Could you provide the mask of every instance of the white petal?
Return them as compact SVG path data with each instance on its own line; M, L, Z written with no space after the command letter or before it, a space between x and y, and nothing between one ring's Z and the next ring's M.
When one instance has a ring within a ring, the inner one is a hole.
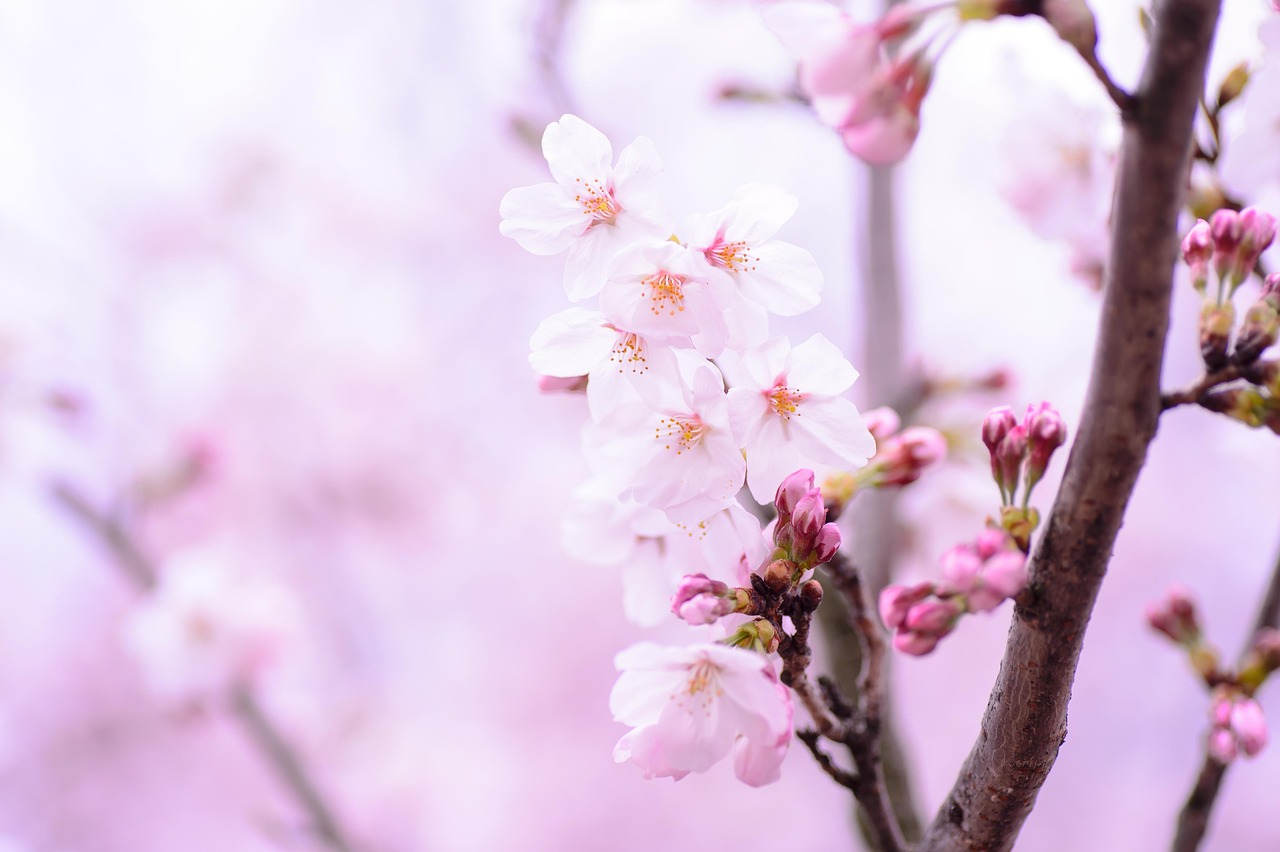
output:
M738 276L744 295L779 316L794 316L816 307L819 302L823 283L823 275L816 261L808 251L789 243L778 241L769 241L752 248L758 260L752 270L740 272Z
M512 189L505 194L500 204L500 213L503 219L500 225L500 234L513 238L526 250L539 255L554 255L570 247L586 228L589 222L580 205L557 184L544 183L533 186Z
M819 333L811 336L808 340L792 349L787 362L787 385L804 393L833 396L843 393L853 384L859 374L844 356L840 349L823 335Z
M862 467L874 454L876 449L874 440L853 403L841 397L809 400L801 404L799 414L790 421L793 439L803 455L818 462L851 467Z
M724 209L730 212L725 222L725 239L732 241L745 241L755 252L761 243L772 237L782 225L792 217L798 207L798 199L780 188L769 184L756 182L743 185L736 191L730 204Z
M639 137L622 151L613 174L614 184L619 201L625 209L635 206L646 206L653 203L652 195L656 189L658 178L663 170L661 160L652 141L645 137Z
M607 358L618 332L605 326L603 317L599 312L578 308L570 308L545 319L538 327L531 338L529 362L537 372L548 376L567 377L587 375Z
M607 189L611 175L612 149L609 141L604 134L575 115L565 114L559 121L549 125L543 135L542 149L551 172L556 182L567 188L590 182L599 182Z

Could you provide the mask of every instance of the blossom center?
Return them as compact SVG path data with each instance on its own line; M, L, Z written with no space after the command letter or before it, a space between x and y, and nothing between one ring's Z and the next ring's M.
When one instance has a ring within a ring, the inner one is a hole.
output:
M652 313L657 317L666 311L670 317L685 309L684 285L686 280L683 276L677 275L664 270L643 280L641 285L645 288L641 296L649 301Z
M618 372L623 373L628 367L632 373L644 373L648 371L646 341L636 333L621 331L611 351L609 360L618 365Z
M714 266L732 273L755 270L759 258L749 253L749 246L744 241L726 241L722 235L718 235L712 245L703 250L708 262Z
M799 416L798 407L800 402L804 401L805 395L797 389L788 387L779 381L773 388L765 393L773 413L781 417L785 420L789 420L793 416Z
M575 181L581 185L574 197L590 220L588 228L600 224L615 224L617 215L623 210L617 200L612 187L606 187L598 178L584 182L580 177Z
M701 660L689 669L689 681L686 686L686 691L689 696L694 696L709 689L715 685L718 668L708 660ZM717 686L716 695L720 692Z
M664 443L664 449L675 449L677 455L681 455L697 446L709 429L695 413L694 415L677 415L661 419L655 429L655 439Z

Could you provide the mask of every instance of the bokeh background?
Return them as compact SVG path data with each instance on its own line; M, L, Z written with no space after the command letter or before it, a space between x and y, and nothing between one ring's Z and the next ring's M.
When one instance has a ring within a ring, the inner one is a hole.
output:
M228 661L199 641L226 618L258 697L360 850L831 849L856 848L847 796L794 749L778 785L752 791L722 766L703 776L649 783L610 755L623 730L607 713L615 651L641 638L682 640L680 628L644 632L623 621L619 577L565 556L560 521L586 471L579 447L583 399L538 394L526 358L529 333L564 302L559 258L534 258L498 235L498 201L506 189L547 179L535 142L545 124L572 110L624 145L639 134L654 139L666 165L666 199L680 214L716 208L745 181L768 180L799 196L800 210L781 236L811 249L827 275L822 307L774 327L799 339L821 330L863 365L857 248L866 229L863 168L799 105L776 99L724 99L725 87L777 94L793 85L794 62L759 21L759 3L703 0L187 0L0 2L0 848L7 852L324 849L291 794L210 680ZM1051 399L1074 425L1087 379L1098 301L1076 259L1104 248L1106 173L1086 152L1114 144L1115 121L1090 75L1039 20L969 26L946 55L924 110L924 133L897 180L910 360L935 375L961 377L1007 368L1013 383L998 394L961 396L924 413L959 436L952 462L905 495L904 578L928 576L943 550L974 532L995 501L974 429L987 406ZM1280 457L1274 439L1201 412L1181 409L1166 416L1126 522L1081 661L1066 743L1018 848L1052 851L1161 849L1199 762L1207 702L1179 656L1143 627L1141 607L1175 580L1192 586L1203 600L1213 639L1235 655L1280 546ZM971 620L930 658L896 660L893 677L922 810L932 814L973 741L1002 650L1009 612ZM1275 750L1230 771L1207 849L1280 849ZM139 589L102 538L102 521L120 524L160 573L205 571L192 594L215 624L174 622L182 600ZM1123 84L1135 82L1143 50L1136 3L1096 4L1104 59ZM1211 77L1261 53L1256 33L1266 2L1228 5ZM1198 376L1194 294L1184 285L1175 301L1165 383L1182 385ZM97 513L98 527L67 509L68 488Z

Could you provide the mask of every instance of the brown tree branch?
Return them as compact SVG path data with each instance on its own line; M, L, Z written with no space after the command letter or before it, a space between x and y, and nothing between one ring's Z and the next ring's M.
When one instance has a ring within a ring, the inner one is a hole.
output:
M1112 224L1111 253L1091 377L1081 421L1057 498L1031 562L1031 580L1026 603L1016 606L1005 655L974 747L918 848L921 852L1011 849L1053 764L1066 734L1067 707L1084 634L1124 513L1156 429L1161 407L1159 380L1167 331L1173 265L1178 249L1176 226L1192 144L1192 126L1221 0L1164 0L1157 8L1150 50L1125 132Z
M1228 767L1211 758L1206 750L1198 775L1191 792L1178 816L1175 838L1171 847L1172 852L1192 852L1199 848L1207 830L1210 816ZM1280 628L1280 555L1271 576L1266 594L1255 620L1254 629L1246 640L1240 656L1242 662L1252 646L1252 641L1258 632L1268 628Z
M293 795L309 818L310 826L329 849L339 852L352 852L353 848L346 838L334 814L305 770L298 755L259 704L248 686L238 685L229 689L227 698L237 720L280 780ZM59 481L51 484L50 492L55 501L99 539L128 578L143 591L153 591L158 575L156 569L116 517L96 509L84 495L68 483Z

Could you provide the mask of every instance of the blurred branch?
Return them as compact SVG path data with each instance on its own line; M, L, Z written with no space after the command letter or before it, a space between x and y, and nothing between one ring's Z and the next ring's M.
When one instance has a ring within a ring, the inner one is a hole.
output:
M1149 53L1130 121L1126 123L1112 226L1111 252L1092 373L1081 421L1054 506L1032 559L1028 601L1016 607L1006 651L977 739L955 783L918 848L923 852L1011 849L1065 738L1068 703L1085 631L1125 512L1161 412L1159 378L1168 326L1173 265L1178 249L1176 227L1193 139L1192 126L1221 0L1165 0L1157 10Z
M308 816L311 826L327 847L336 852L352 852L353 847L347 840L332 811L301 764L300 758L258 703L248 686L238 685L229 689L227 699L242 727L283 784L293 795ZM85 496L66 481L54 481L49 488L53 500L92 533L106 548L116 563L131 581L143 591L150 592L155 588L158 573L115 515L97 510Z
M1175 838L1171 847L1172 852L1193 852L1198 849L1207 830L1210 816L1228 767L1224 764L1212 759L1206 750L1199 773L1190 794L1178 816ZM1265 597L1255 620L1254 628L1247 640L1240 656L1242 663L1252 645L1252 640L1260 631L1270 628L1280 628L1280 555L1278 555Z

